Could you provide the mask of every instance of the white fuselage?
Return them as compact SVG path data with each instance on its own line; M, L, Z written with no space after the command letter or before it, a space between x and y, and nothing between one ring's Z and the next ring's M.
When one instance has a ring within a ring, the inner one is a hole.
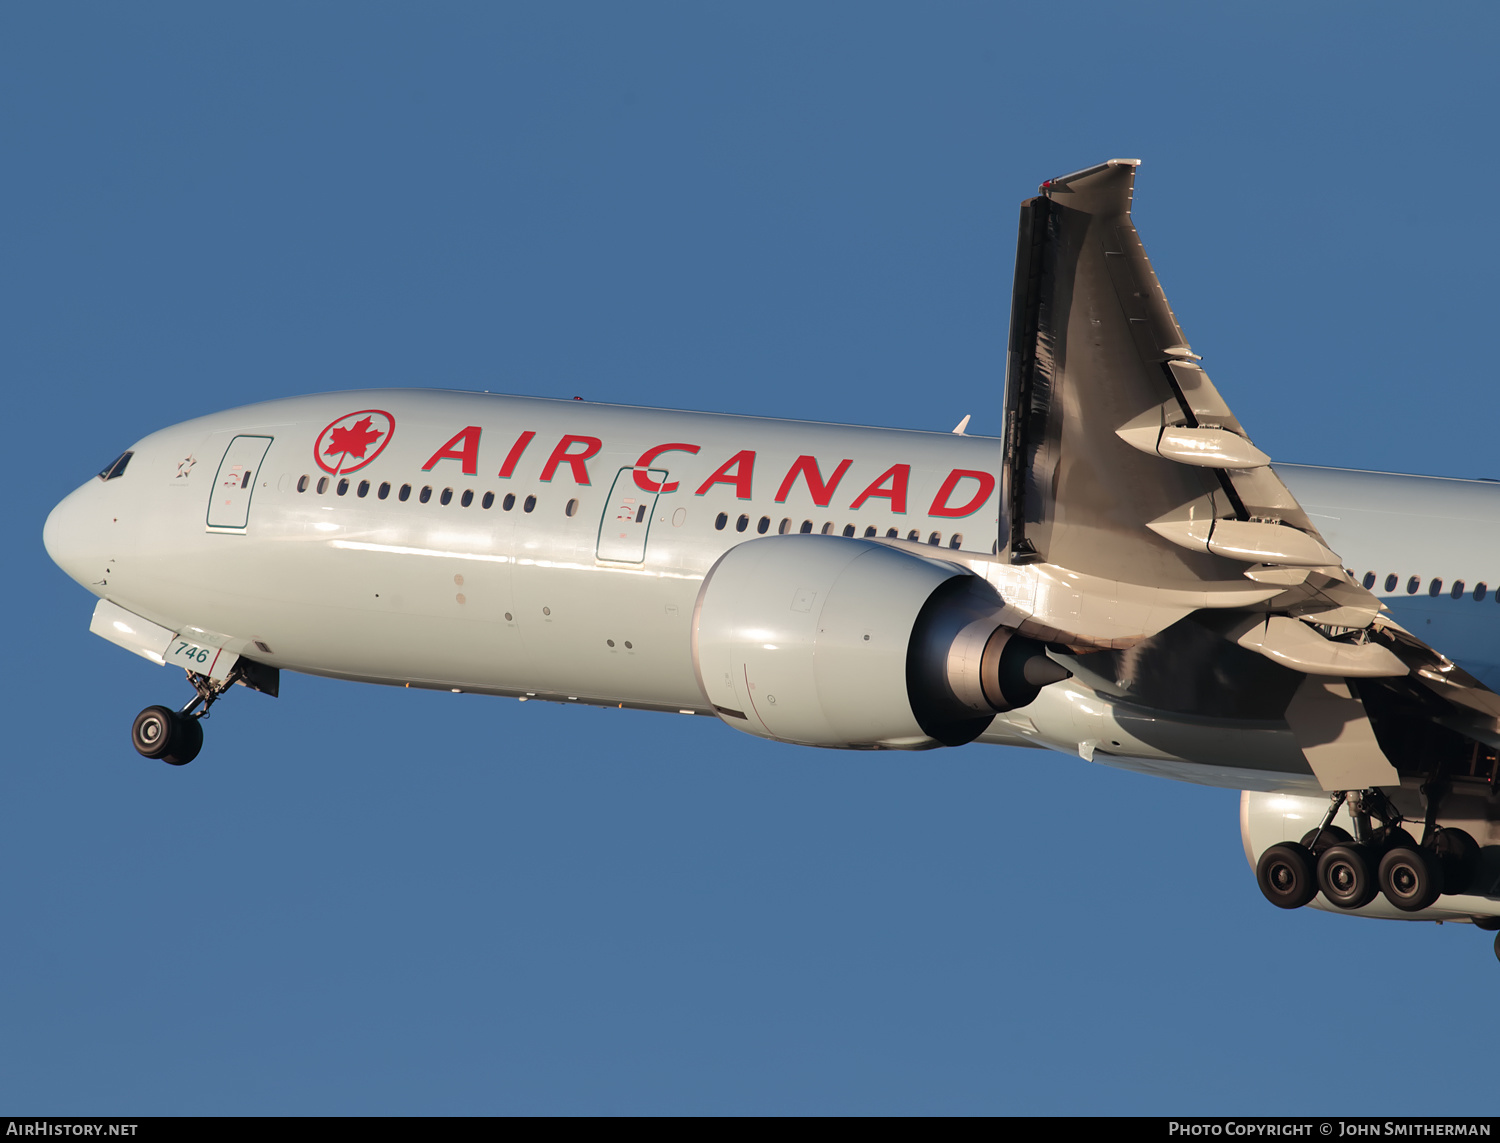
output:
M123 476L87 482L49 517L45 540L54 560L91 592L153 622L286 670L381 683L711 714L692 665L691 626L700 584L721 554L742 541L786 531L876 537L982 570L996 551L1001 444L996 439L444 391L390 390L293 398L237 409L166 428L137 443ZM1375 573L1374 588L1402 623L1486 682L1499 679L1500 484L1279 465L1277 471L1355 576ZM1074 682L1048 687L1033 706L999 717L980 741L1047 746L1223 786L1306 789L1311 775L1283 726L1241 727L1237 736L1125 707Z

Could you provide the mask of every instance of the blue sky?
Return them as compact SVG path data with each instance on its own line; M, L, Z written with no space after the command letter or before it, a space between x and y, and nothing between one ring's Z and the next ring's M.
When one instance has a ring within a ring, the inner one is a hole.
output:
M0 11L1 345L8 442L0 456L9 628L0 835L0 1106L20 1114L688 1112L1492 1114L1497 975L1488 937L1465 926L1382 924L1267 906L1243 860L1234 794L1116 772L1059 754L972 748L913 756L809 751L755 741L709 721L287 679L279 701L240 691L214 710L203 757L181 772L134 756L126 732L142 705L185 697L183 681L88 635L91 598L47 561L39 535L48 508L141 434L191 416L267 397L385 385L453 387L922 428L998 432L1017 206L1042 180L1116 155L1142 158L1134 216L1181 324L1255 442L1278 460L1496 477L1492 356L1497 18L1487 6L1306 5L646 4L9 5Z

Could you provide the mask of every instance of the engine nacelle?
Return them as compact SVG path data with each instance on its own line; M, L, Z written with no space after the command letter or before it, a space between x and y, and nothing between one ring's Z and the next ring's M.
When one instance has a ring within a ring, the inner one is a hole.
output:
M693 621L693 656L700 686L724 722L748 733L785 742L827 747L918 749L972 742L999 712L1028 704L1045 684L1068 676L1038 645L998 623L1003 601L984 580L955 565L865 540L799 534L755 539L732 548L711 569L700 590Z

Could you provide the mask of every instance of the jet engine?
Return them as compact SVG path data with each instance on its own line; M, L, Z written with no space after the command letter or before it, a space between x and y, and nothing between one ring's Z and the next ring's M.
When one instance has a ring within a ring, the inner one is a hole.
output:
M693 660L701 688L724 722L750 734L785 742L824 747L917 749L965 744L982 733L996 714L1031 703L1044 685L1068 677L1067 671L1047 657L1044 646L999 623L1004 603L988 583L960 566L865 540L798 534L752 540L732 548L713 566L700 589L693 620Z

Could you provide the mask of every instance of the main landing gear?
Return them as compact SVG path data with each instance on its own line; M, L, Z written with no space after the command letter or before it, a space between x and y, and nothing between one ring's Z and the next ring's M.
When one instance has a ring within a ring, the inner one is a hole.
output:
M191 701L178 711L162 706L150 706L140 712L134 722L131 734L133 747L144 757L161 760L175 766L186 765L197 757L203 745L202 718L207 715L210 707L239 679L241 672L238 665L225 680L213 680L203 675L187 671L187 677L197 693Z
M1360 909L1382 893L1393 908L1415 913L1434 904L1442 893L1458 894L1467 891L1479 860L1479 846L1464 830L1435 826L1440 791L1434 783L1423 787L1427 810L1420 844L1402 826L1403 818L1379 790L1336 791L1320 826L1303 837L1300 843L1283 843L1269 847L1257 863L1257 879L1264 896L1277 907L1292 909L1308 904L1319 891L1337 909ZM1331 823L1336 813L1347 801L1355 829L1354 836Z

